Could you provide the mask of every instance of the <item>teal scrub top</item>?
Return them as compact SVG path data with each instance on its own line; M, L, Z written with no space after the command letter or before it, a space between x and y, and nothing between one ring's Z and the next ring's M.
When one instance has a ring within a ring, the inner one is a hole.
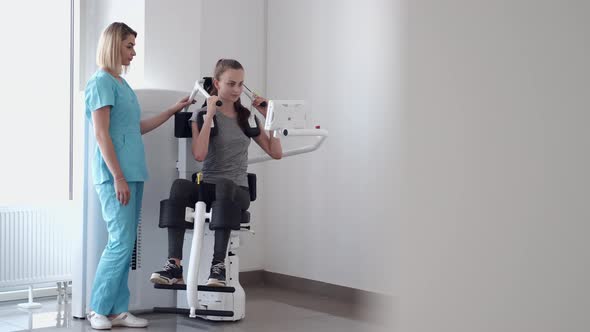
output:
M136 96L134 92L124 79L120 82L105 70L98 70L88 81L85 91L85 106L87 119L92 123L91 113L105 106L111 106L109 131L120 166L127 182L141 182L147 180L148 176L143 142L140 127L140 107ZM94 184L101 184L106 182L113 181L113 177L104 160L97 144L92 164L92 171Z

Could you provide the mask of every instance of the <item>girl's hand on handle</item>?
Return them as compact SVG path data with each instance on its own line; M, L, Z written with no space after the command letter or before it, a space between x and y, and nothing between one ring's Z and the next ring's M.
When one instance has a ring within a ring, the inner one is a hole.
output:
M266 117L267 108L268 104L268 100L262 97L257 95L252 95L254 96L254 100L252 102L252 106L254 106L260 113Z
M130 192L128 184L125 178L121 178L114 181L114 187L116 195L117 200L123 205L125 206L129 203L130 197Z
M207 98L207 115L210 116L211 116L215 115L218 106L217 105L218 100L219 102L219 97L214 95Z

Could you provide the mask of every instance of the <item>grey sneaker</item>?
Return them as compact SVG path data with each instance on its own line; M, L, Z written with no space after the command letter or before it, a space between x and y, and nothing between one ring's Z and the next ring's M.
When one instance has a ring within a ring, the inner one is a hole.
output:
M168 285L179 284L184 284L183 274L183 270L182 266L177 265L173 259L169 259L164 266L163 270L152 273L150 280L152 283Z
M213 264L210 271L210 275L207 284L207 286L215 286L222 287L226 285L226 271L225 266L223 262Z

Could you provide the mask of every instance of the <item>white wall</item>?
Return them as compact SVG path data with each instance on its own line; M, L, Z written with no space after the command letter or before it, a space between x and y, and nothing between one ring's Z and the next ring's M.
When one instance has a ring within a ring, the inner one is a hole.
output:
M250 88L255 88L261 92L265 92L266 74L266 17L265 12L266 8L264 0L247 1L231 0L221 0L217 1L203 1L203 15L200 21L201 33L201 76L212 76L215 63L221 58L235 58L244 66L246 74L245 81Z
M145 0L146 10L145 14L146 38L145 67L145 87L186 91L190 91L200 72L200 52L202 47L200 40L200 22L202 15L202 1L176 0L169 1Z
M69 1L56 1L50 4L46 1L30 0L17 2L1 2L0 7L0 38L3 44L0 61L4 65L0 79L2 107L0 111L0 153L2 161L0 165L0 205L4 206L45 204L49 201L62 203L68 199L69 185L70 101L70 62L70 5ZM43 185L35 188L42 177Z
M391 293L396 275L391 267L395 264L394 229L399 220L399 116L400 112L399 67L399 22L395 1L367 1L360 5L352 1L268 1L268 23L267 88L269 99L304 99L311 109L316 122L329 131L330 136L320 150L307 155L292 157L268 165L263 198L266 205L265 270L366 290Z
M588 206L590 157L588 151L590 114L588 110L590 45L587 37L590 30L590 7L588 2L536 0L502 1L444 1L408 0L406 45L407 103L404 109L403 208L400 309L401 331L586 331L590 323L587 313L589 307L590 253L588 242L590 210Z

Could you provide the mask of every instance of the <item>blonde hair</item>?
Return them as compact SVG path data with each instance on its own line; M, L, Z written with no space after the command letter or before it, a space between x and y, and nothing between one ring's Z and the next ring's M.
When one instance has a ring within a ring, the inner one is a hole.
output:
M118 22L114 22L107 27L102 33L98 45L96 59L97 65L119 75L122 71L122 67L121 50L123 41L130 35L137 37L137 32L132 29L124 23ZM128 69L125 66L125 71Z

